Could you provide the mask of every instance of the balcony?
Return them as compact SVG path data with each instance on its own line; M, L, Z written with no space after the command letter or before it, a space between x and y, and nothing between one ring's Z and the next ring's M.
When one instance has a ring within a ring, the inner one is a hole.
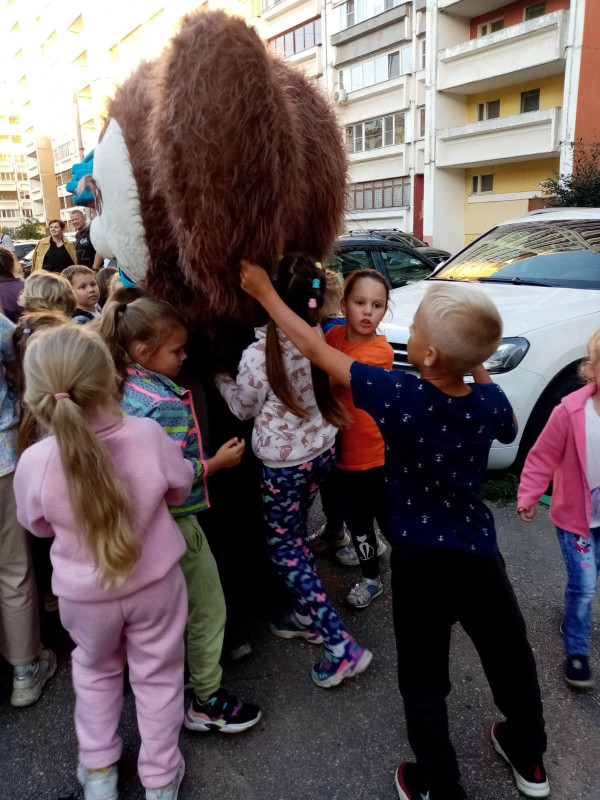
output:
M565 68L565 47L567 39L569 11L560 10L457 45L438 52L438 90L458 94L474 94L563 72Z
M295 54L291 55L286 58L287 62L301 69L308 77L315 77L323 74L323 49L321 45L315 45L315 46Z
M262 10L260 15L263 20L268 21L272 20L281 15L304 4L309 3L310 8L304 16L307 19L317 15L317 4L316 0L263 0L262 5Z
M555 108L536 111L439 130L437 134L437 146L436 163L438 167L470 167L551 157L558 154L560 143L559 133L562 108Z
M468 19L484 14L497 8L503 4L495 0L438 0L438 7L440 11L446 12L450 15Z

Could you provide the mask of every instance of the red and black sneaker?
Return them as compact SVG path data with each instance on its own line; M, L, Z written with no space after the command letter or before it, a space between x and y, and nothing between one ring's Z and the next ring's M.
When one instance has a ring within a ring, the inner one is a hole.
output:
M536 763L520 758L514 754L509 755L509 745L506 734L506 723L502 721L494 724L491 731L491 736L494 748L499 755L511 766L517 787L526 797L537 798L544 798L550 794L549 784L543 762L541 758Z
M418 768L416 764L409 762L404 762L396 769L395 784L400 800L468 800L466 793L459 783L449 787L433 790L426 786L421 776Z

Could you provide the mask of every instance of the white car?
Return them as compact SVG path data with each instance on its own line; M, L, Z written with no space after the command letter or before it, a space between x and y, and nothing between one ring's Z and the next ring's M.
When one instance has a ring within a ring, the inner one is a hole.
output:
M512 445L492 444L489 465L491 469L506 469L516 462L519 466L543 427L552 409L564 395L582 385L576 371L585 354L587 341L600 326L600 209L574 208L540 209L494 228L467 246L438 269L426 280L391 291L391 320L383 323L382 328L395 352L394 368L411 370L406 354L410 323L430 280L461 281L478 288L494 301L503 319L503 339L499 349L486 364L495 382L502 387L512 404L519 424L518 438Z

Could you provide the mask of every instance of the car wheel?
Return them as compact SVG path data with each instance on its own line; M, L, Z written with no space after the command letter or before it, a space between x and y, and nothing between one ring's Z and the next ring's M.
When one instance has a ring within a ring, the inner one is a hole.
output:
M513 469L520 474L529 451L536 441L545 426L552 411L564 397L582 386L582 381L578 374L579 361L564 370L552 381L538 401L531 414L524 431L520 444L517 456L515 460Z

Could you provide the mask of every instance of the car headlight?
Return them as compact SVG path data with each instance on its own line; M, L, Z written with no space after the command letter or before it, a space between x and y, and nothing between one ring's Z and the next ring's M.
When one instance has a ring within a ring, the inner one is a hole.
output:
M507 372L516 367L522 360L526 354L529 348L529 342L524 338L517 337L513 338L503 338L500 346L496 352L483 364L490 374L495 374Z

